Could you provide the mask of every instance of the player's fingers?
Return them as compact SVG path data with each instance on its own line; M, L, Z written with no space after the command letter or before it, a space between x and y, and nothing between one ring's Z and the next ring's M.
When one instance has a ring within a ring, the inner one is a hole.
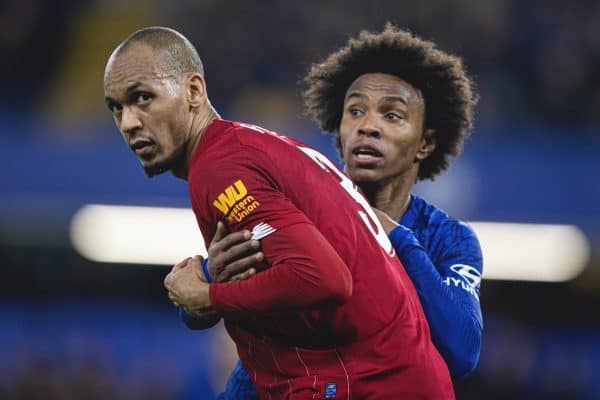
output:
M185 268L186 269L196 270L201 268L201 264L203 259L202 257L198 255L193 258L190 258L190 259L186 265Z
M192 267L193 268L197 266L201 266L202 263L204 259L204 257L200 255L195 255L191 260L190 264Z
M256 270L253 268L250 269L240 274L238 274L232 277L231 280L232 281L242 280L247 279L256 274Z
M264 259L264 254L261 252L244 257L232 263L228 264L222 272L218 274L217 279L218 282L226 281L239 274L246 272L251 269L259 263Z
M185 266L191 258L189 257L187 257L187 258L181 261L175 265L173 266L172 271L174 271L182 268L185 267Z
M172 303L177 307L179 306L179 299L173 293L169 292L168 296Z
M211 243L216 242L217 242L223 239L227 233L227 231L224 223L220 221L218 221L216 231L212 239Z
M210 245L208 250L209 258L213 257L218 256L221 252L226 251L234 245L248 241L251 239L251 233L246 230L244 231L236 232L227 235L223 238L218 241L213 241Z
M165 278L163 282L166 289L170 291L171 291L174 285L177 278L183 269L184 269L189 265L187 264L183 267L176 270L172 270ZM190 257L189 262L192 262L192 259Z
M172 281L172 273L169 273L165 278L163 282L164 287L168 290L170 289Z
M260 246L260 242L257 240L249 240L242 243L231 246L229 249L223 252L219 256L219 263L227 268L231 264L245 256L251 255L259 252Z

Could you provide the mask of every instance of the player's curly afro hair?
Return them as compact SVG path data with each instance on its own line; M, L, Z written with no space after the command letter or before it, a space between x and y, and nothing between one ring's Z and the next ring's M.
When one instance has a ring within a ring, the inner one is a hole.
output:
M348 87L360 76L367 73L384 73L397 76L421 91L425 102L425 128L435 129L436 147L432 154L421 163L417 179L432 179L449 166L448 155L457 156L461 151L465 138L469 135L473 121L474 107L478 99L473 83L467 74L460 58L439 50L433 42L423 40L407 31L401 30L388 23L381 33L362 31L357 38L351 38L346 45L330 55L321 63L313 64L308 74L303 80L303 97L306 113L317 122L323 131L336 133L338 148L340 148L339 127L342 119L344 98Z

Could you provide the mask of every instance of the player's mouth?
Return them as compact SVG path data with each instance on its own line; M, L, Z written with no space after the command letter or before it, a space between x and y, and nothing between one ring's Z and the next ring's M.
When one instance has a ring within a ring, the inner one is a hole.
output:
M155 146L155 144L152 140L143 138L144 139L137 139L130 143L130 148L135 152L137 156L142 157L146 157L151 154Z
M351 156L353 161L356 166L365 168L372 167L383 159L383 155L380 151L373 147L369 145L358 145L352 149Z

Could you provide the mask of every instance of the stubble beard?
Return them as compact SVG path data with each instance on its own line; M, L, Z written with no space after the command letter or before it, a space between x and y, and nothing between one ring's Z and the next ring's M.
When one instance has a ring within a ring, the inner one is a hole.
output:
M162 174L171 170L179 166L183 159L185 155L185 147L186 146L182 145L174 151L166 160L156 162L150 165L144 165L143 167L145 175L149 178Z
M166 162L160 162L162 163L157 163L149 166L145 166L143 167L145 175L149 178L153 178L153 177L161 174L168 171L170 168L168 163Z

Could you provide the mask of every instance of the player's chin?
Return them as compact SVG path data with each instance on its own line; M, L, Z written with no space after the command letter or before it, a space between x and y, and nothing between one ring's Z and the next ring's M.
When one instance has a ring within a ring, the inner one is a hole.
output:
M159 161L143 161L142 164L144 171L145 175L149 178L159 175L166 172L170 169L168 163Z
M381 173L378 169L368 168L348 167L346 171L351 179L357 184L366 183L373 183L377 182L382 179Z

